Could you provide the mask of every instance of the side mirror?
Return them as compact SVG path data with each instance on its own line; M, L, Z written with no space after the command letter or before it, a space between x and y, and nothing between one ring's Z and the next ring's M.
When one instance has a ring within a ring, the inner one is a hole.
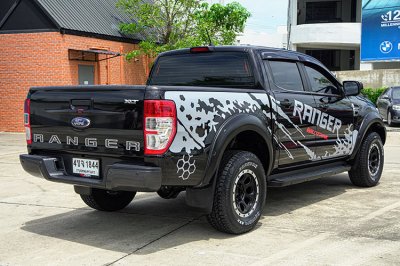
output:
M363 89L363 85L361 82L355 81L344 81L343 84L344 91L346 96L355 96L359 95L362 89Z
M388 95L384 95L383 97L382 95L382 99L387 100L391 99L390 98Z

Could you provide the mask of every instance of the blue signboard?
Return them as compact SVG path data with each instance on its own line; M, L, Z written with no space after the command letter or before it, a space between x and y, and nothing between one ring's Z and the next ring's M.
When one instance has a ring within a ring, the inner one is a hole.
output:
M361 61L392 61L396 60L400 61L400 0L362 0L362 28L361 51Z

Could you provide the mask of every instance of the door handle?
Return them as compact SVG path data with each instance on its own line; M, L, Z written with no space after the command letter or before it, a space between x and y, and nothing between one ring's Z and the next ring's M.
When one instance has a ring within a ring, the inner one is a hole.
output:
M319 104L319 108L323 110L327 110L329 106L327 105L329 104Z

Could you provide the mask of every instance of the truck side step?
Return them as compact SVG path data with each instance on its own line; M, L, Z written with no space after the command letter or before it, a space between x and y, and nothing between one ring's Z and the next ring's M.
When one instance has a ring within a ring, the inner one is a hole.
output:
M270 178L271 178L268 182L268 187L282 187L296 184L317 179L330 176L344 172L350 171L351 166L342 162L343 163L338 163L313 167L306 168L295 171L293 171L271 175Z

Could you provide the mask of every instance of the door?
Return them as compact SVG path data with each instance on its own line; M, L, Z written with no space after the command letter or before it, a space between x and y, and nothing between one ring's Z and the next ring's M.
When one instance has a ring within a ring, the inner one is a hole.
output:
M352 153L358 132L354 127L354 113L360 108L354 105L348 97L345 97L341 85L329 72L317 65L309 63L305 63L304 68L304 72L308 80L308 88L314 95L316 103L316 112L314 123L316 127L316 136L317 138L315 143L317 159L329 159L337 157L346 156Z
M279 152L279 159L278 163L280 168L293 166L314 160L314 151L312 145L315 140L315 135L311 133L315 131L315 126L311 123L312 111L315 107L315 103L313 95L305 91L305 84L300 73L299 63L295 61L282 61L270 60L265 62L267 71L269 72L269 77L271 77L270 86L273 93L272 102L273 116L275 134L274 136Z
M92 65L78 65L78 71L79 85L94 85L94 66Z
M388 111L390 104L391 89L389 88L387 88L377 100L377 107L381 116L383 119L387 119L387 115L388 115L387 111Z

